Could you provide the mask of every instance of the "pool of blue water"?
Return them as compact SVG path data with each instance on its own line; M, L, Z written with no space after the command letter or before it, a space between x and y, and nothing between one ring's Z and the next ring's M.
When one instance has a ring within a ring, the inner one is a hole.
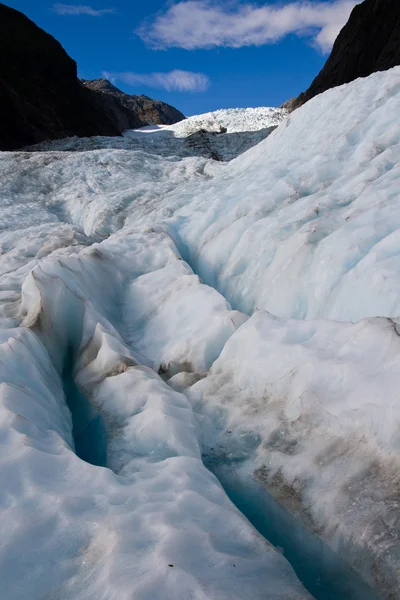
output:
M106 466L107 456L107 433L102 418L94 406L82 392L78 388L73 377L72 369L67 365L63 373L63 384L67 405L71 412L73 425L73 434L75 446L75 451L78 457L87 462L96 466Z

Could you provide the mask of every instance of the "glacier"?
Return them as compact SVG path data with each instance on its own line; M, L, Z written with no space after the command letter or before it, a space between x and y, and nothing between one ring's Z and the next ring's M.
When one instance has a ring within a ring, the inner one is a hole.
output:
M1 203L0 244L0 470L1 576L5 599L44 598L232 599L237 598L398 598L400 586L399 424L400 244L400 67L324 92L290 115L271 111L231 111L199 116L172 126L127 132L124 138L68 139L18 153L0 152ZM188 152L185 142L194 130L222 128L244 137L275 127L264 140L233 159L220 162ZM264 530L280 509L293 544L300 539L299 554L314 545L314 562L326 558L336 592L309 582L286 547L274 548Z
M139 129L126 131L123 138L109 138L100 136L89 138L73 138L44 142L28 148L29 151L54 151L58 150L75 152L106 148L140 150L168 158L174 156L182 158L191 156L209 158L220 161L229 161L238 156L266 138L289 115L285 109L260 107L241 109L226 109L189 117L184 120L172 125L152 125L143 127Z

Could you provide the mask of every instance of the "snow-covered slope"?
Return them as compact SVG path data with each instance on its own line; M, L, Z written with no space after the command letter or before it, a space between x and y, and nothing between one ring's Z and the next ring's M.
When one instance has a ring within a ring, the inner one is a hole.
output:
M215 477L203 465L202 458L251 520L272 494L308 533L329 545L363 580L351 585L330 558L329 594L300 567L297 571L316 598L398 598L400 586L399 425L400 171L400 67L327 92L292 114L263 142L227 164L199 157L166 156L168 140L183 141L170 133L137 132L125 140L68 141L56 151L0 154L1 203L0 258L0 428L1 532L0 572L8 600L30 597L176 599L309 598L284 557L265 541L228 499ZM163 152L152 151L152 140L164 138ZM322 551L315 554L310 563L322 561ZM147 141L135 146L138 135Z

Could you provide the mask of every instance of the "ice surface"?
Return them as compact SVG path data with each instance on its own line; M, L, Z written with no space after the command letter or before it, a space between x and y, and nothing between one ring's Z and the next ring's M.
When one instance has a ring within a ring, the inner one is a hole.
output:
M205 283L217 287L235 308L247 314L258 308L285 318L327 318L352 321L371 316L396 316L399 311L398 265L397 252L399 233L399 130L395 116L400 110L399 67L350 85L331 90L291 114L267 139L230 163L221 165L201 158L168 159L143 152L104 150L76 155L52 154L34 156L39 170L41 161L54 161L43 171L47 179L56 177L57 185L45 192L48 203L71 206L66 217L82 227L87 235L116 231L125 223L129 226L153 226L157 222L173 236L181 252ZM18 180L26 179L31 184L37 174L22 173ZM8 167L15 173L14 157Z
M385 318L366 319L354 324L325 321L296 321L277 318L258 310L228 341L221 355L213 365L209 376L189 389L188 393L202 424L204 450L211 462L222 462L229 471L234 464L240 480L250 486L249 473L271 491L288 510L330 544L342 557L346 557L371 585L388 593L398 587L398 562L400 553L397 498L400 442L399 432L400 410L397 391L400 384L400 338L397 324ZM380 561L385 563L384 575L375 569Z
M121 307L134 315L137 296L132 298L132 283L157 272L164 284L176 278L181 295L192 294L197 285L197 302L205 296L204 315L213 317L213 306L221 319L232 314L224 299L209 301L209 296L219 294L200 285L187 266L177 273L167 265L183 264L169 237L156 233L145 235L127 235L85 248L75 255L44 258L23 281L20 311L22 326L0 332L0 439L2 460L0 464L2 549L0 559L3 597L9 599L42 598L46 597L98 599L201 598L265 598L266 589L270 598L309 598L286 560L256 532L232 504L213 475L202 464L193 411L185 395L173 391L146 363L147 359L126 344L118 329L125 333ZM83 394L102 419L106 433L106 468L82 462L74 452L73 420L81 435L94 419L82 401ZM71 379L79 395L70 417L63 391L71 394ZM194 278L186 292L180 282L182 278ZM186 325L198 334L196 319ZM175 359L174 349L166 350L167 355ZM211 336L227 335L211 329Z
M185 188L185 205L181 208L180 198L166 198L170 211L176 205L177 210L169 223L172 232L176 231L190 255L190 262L205 282L217 287L237 309L249 314L257 307L282 317L307 318L326 318L355 321L366 316L396 316L399 312L399 271L398 256L399 240L400 132L395 115L400 113L400 68L376 74L360 82L329 91L295 112L266 140L225 166L212 183Z
M202 456L223 481L237 481L250 504L256 494L271 493L309 533L320 538L371 585L381 599L399 596L399 423L400 173L400 67L330 90L288 116L267 139L229 163L220 163L182 150L197 119L166 128L136 132L122 139L63 140L36 152L0 153L0 445L0 524L2 535L0 570L6 600L31 598L138 599L308 598L287 561L264 540L232 504L214 476L203 465ZM225 136L251 135L252 111L227 111L202 118L204 128L228 127Z
M151 357L155 362L155 368L168 378L179 372L200 373L207 372L220 353L227 340L246 319L243 314L231 310L226 300L212 288L201 284L186 263L178 260L162 269L144 275L135 280L128 289L125 302L125 312L126 334L130 344L145 355Z

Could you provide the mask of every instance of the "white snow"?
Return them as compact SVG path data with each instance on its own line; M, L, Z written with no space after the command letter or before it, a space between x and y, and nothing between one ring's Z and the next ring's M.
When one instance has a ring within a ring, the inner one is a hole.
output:
M0 526L2 533L0 569L6 600L49 597L72 598L214 599L255 598L309 598L284 557L269 545L230 502L215 477L203 466L201 455L215 472L233 474L250 499L256 486L273 494L302 524L340 554L382 598L396 597L399 587L400 527L398 497L399 450L400 184L400 67L330 90L288 116L266 140L226 164L187 154L182 149L192 130L228 128L227 137L264 129L268 120L285 116L269 109L222 111L189 119L171 127L132 132L123 139L66 140L51 144L41 152L0 153L0 298ZM106 456L106 467L86 463L73 452L89 431L88 449Z

